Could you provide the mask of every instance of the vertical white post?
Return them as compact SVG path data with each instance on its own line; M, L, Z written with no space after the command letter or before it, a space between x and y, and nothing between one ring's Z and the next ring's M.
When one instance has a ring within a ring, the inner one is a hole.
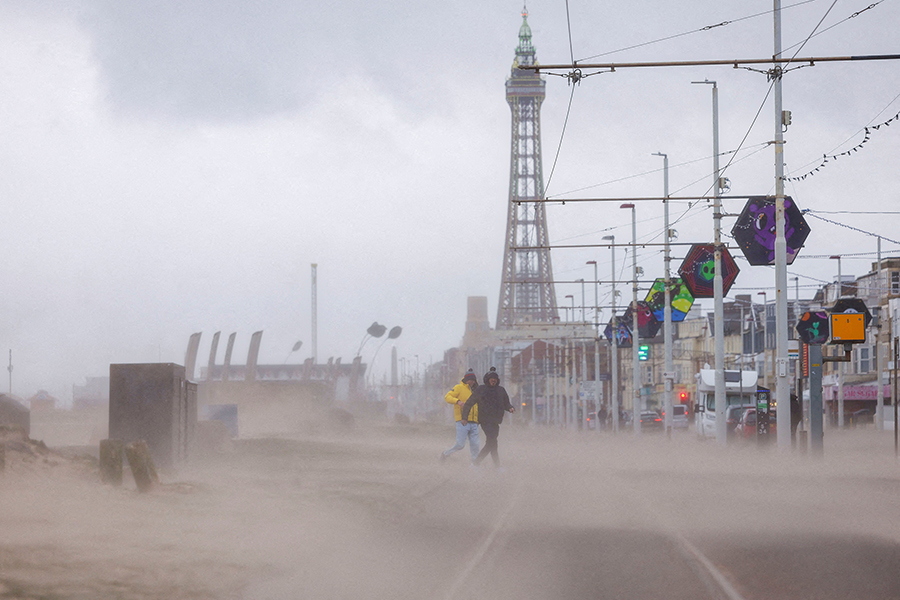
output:
M618 434L619 426L619 395L618 372L618 342L617 333L618 325L616 313L616 272L615 249L615 235L604 236L604 240L609 239L611 242L610 246L611 252L611 282L612 290L611 309L612 313L611 322L612 333L610 345L611 357L611 389L610 406L613 432Z
M671 436L673 419L673 389L674 385L673 376L674 369L673 360L673 335L671 297L671 270L669 204L668 156L664 153L654 153L663 157L664 163L664 295L664 352L665 356L664 363L664 408L665 418L664 423L667 434Z
M791 446L790 386L788 374L788 358L787 275L785 224L784 179L784 143L782 117L783 113L782 94L782 70L778 65L774 65L775 141L775 189L776 211L775 265L776 285L776 347L775 370L777 418L777 445L780 450L789 450ZM781 58L781 0L774 0L774 57Z
M881 332L884 331L884 315L881 313L876 334L876 340L875 349L877 357L877 387L876 417L875 421L877 430L884 430L883 413L884 408L883 387L883 376L885 364L884 358L885 354L882 348L882 341L884 337ZM881 236L877 237L877 270L876 285L879 292L879 305L882 298L886 297L888 294L884 291L890 282L883 281L881 258Z
M311 267L311 353L313 366L317 365L317 264L312 262Z
M622 207L630 207L632 215L632 304L632 365L633 369L632 388L633 399L632 410L634 432L637 437L641 435L641 376L639 360L639 352L640 340L638 320L638 290L636 248L636 213L634 203Z
M837 362L838 380L838 426L841 430L844 426L844 394L843 389L845 369L845 362ZM835 300L840 299L843 295L843 287L840 256L838 256L838 293Z
M715 81L704 80L703 82L692 82L712 85L712 100L714 180L713 184L714 200L714 275L713 283L714 301L714 324L713 328L714 342L715 383L714 392L716 411L716 439L719 444L726 444L725 404L726 400L724 370L724 331L722 261L721 220L720 178L718 128L718 100L717 85Z
M718 96L716 82L712 82L713 110L714 194L714 321L715 348L715 393L717 420L716 440L720 444L728 443L726 437L727 432L725 420L726 396L724 372L724 331L722 262L720 181L718 127Z

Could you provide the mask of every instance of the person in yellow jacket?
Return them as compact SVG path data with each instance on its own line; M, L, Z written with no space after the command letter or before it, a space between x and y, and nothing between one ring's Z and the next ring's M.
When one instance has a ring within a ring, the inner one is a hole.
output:
M463 449L468 439L471 456L473 461L477 458L479 451L479 435L477 413L477 406L473 407L468 416L467 422L463 423L461 412L462 408L470 397L477 386L477 377L471 369L464 376L461 382L445 395L445 402L454 405L454 413L456 424L456 441L455 445L442 453L441 458L442 463L451 454Z

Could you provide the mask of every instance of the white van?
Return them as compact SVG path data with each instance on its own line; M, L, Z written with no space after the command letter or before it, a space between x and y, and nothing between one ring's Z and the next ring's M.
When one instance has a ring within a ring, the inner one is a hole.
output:
M689 417L688 406L685 404L675 404L672 408L672 429L687 429L689 426Z
M696 376L697 382L697 402L695 406L695 425L697 433L702 437L716 437L715 373L715 369L701 369ZM726 406L741 404L755 405L758 379L757 371L734 371L725 370L725 379Z

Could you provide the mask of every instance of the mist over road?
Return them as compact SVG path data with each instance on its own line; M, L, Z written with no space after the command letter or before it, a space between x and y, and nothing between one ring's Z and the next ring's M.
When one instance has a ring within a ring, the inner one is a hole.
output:
M82 473L59 468L32 473L7 472L0 479L0 598L246 599L307 598L663 599L817 599L900 598L900 529L895 518L900 482L890 434L864 430L827 433L824 460L748 446L720 448L686 433L668 440L664 436L533 430L509 422L501 429L500 450L506 472L471 468L463 451L440 464L437 455L453 442L450 425L358 423L353 432L237 439L232 450L161 476L166 485L151 494L104 486Z

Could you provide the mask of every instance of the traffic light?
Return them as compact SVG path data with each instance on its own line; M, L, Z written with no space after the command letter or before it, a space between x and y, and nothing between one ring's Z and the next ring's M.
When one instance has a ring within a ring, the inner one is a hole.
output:
M679 392L678 400L679 398L679 403L684 404L688 402L689 400L689 392L683 390Z
M638 357L639 361L647 361L649 358L649 353L650 349L648 344L640 344L638 351Z

